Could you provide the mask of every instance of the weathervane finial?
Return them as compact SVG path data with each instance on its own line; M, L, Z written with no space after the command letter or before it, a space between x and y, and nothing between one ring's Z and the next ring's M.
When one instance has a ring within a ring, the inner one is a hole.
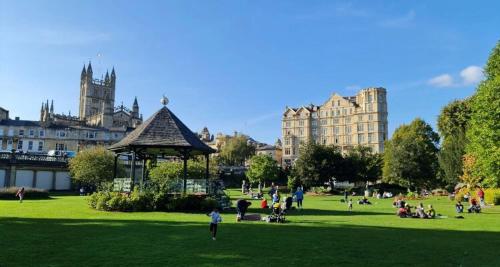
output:
M161 101L160 101L163 106L166 106L169 102L168 98L164 95L163 96L161 99Z

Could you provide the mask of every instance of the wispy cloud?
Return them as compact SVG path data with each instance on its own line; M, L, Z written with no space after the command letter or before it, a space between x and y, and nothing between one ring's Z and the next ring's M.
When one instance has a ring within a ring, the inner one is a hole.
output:
M5 41L8 41L16 43L22 43L35 44L59 46L84 45L99 42L111 41L111 34L100 32L91 32L68 29L54 29L42 28L40 29L13 30L5 31L0 33Z
M460 87L472 85L479 83L484 77L482 68L474 65L471 65L461 70L459 74L460 78L454 78L451 74L447 73L439 75L428 80L428 84L432 86L439 87Z
M440 75L430 79L428 83L433 86L438 87L449 87L453 85L454 84L453 77L449 74L443 74L441 75Z
M461 76L463 80L463 84L466 85L476 84L480 82L484 77L483 71L481 67L476 66L472 65L464 69L460 72L460 76Z
M386 19L379 22L379 26L386 28L406 28L412 25L413 25L414 21L416 17L416 13L414 10L410 10L408 13L402 16L391 18Z

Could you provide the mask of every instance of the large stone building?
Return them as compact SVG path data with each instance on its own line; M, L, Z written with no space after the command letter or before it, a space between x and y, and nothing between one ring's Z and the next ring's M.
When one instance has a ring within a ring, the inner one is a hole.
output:
M358 145L371 147L373 151L379 153L384 151L384 143L388 135L387 110L386 89L382 88L367 88L359 91L356 96L343 97L335 93L321 106L312 105L295 108L286 107L282 120L283 156L283 163L289 165L298 157L300 145L307 142L312 141L321 144L338 146L344 152Z
M130 110L122 105L114 108L116 76L114 67L110 76L107 71L104 80L94 79L91 63L81 71L79 116L74 116L55 113L53 100L50 104L48 100L42 104L39 121L21 120L19 118L11 119L7 110L0 108L0 151L10 151L14 149L19 151L37 153L45 153L50 150L65 150L78 151L86 147L101 145L110 145L122 139L125 135L142 122L142 117L139 113L139 106L136 98Z

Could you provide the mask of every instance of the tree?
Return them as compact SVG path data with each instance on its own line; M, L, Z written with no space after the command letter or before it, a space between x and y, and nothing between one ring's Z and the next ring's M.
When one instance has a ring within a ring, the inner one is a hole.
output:
M250 164L249 168L246 173L247 178L249 179L250 183L257 183L267 181L274 181L277 179L279 171L277 163L273 158L268 155L254 155L250 160Z
M352 182L357 181L369 181L373 182L380 178L382 174L383 159L381 155L377 153L372 153L372 149L369 147L362 146L358 146L348 152L344 159L345 163L344 166L348 165L351 166L351 172L347 178Z
M342 172L343 157L336 147L332 146L325 146L317 144L313 142L308 143L303 145L300 149L300 154L293 168L289 184L296 184L300 183L307 186L320 185L330 180L334 176L339 176Z
M397 184L407 187L411 190L414 187L433 187L436 183L436 176L438 168L437 158L439 137L438 134L433 131L431 126L421 119L418 118L412 121L410 125L403 125L397 128L390 140L386 141L384 154L383 181Z
M176 181L179 178L183 178L184 174L184 167L183 162L179 161L167 161L160 163L149 171L149 176L152 181L164 183L168 183ZM189 178L194 179L205 179L206 175L206 161L197 159L199 160L189 160L187 163L187 173ZM209 168L209 173L211 177L216 175L217 171L214 165Z
M450 103L443 108L438 118L437 126L440 133L443 138L440 151L438 155L439 163L442 172L441 179L451 186L456 184L462 174L462 162L465 151L467 140L465 135L471 112L470 109L470 102L469 98L464 100L456 100Z
M479 85L471 101L471 117L469 126L466 135L469 141L466 147L467 153L471 155L475 160L472 170L473 175L479 177L482 181L482 185L490 187L496 187L500 186L500 91L500 43L499 41L490 56L485 68L485 74L486 80Z
M103 147L95 147L80 151L75 157L69 161L69 168L71 177L76 181L91 186L96 187L104 182L113 180L114 164L114 154ZM119 164L119 172L124 173L123 167Z
M244 165L246 159L255 154L255 147L248 142L248 137L241 135L237 135L239 136L230 137L226 139L225 145L222 146L219 154L221 163L228 165Z
M474 174L474 167L476 163L476 159L471 155L466 153L463 157L463 173L460 177L461 180L466 184L471 187L474 187L480 183L481 181L480 177Z

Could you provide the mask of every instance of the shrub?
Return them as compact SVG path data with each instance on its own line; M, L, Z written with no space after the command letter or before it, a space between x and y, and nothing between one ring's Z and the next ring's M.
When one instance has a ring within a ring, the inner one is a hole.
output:
M25 192L24 199L46 199L50 198L49 193L47 190L35 188L25 188ZM17 187L7 187L9 188L4 188L0 189L0 199L5 200L15 200L19 198L15 196L19 188Z
M107 201L106 206L106 210L111 211L129 211L131 206L130 203L130 198L125 194L124 194L117 192L113 192L110 194L111 198Z
M220 208L220 206L217 200L211 197L206 197L201 203L201 210L207 212L212 210L215 208Z
M489 204L498 205L500 205L500 188L489 188L484 190L485 192L485 202Z

